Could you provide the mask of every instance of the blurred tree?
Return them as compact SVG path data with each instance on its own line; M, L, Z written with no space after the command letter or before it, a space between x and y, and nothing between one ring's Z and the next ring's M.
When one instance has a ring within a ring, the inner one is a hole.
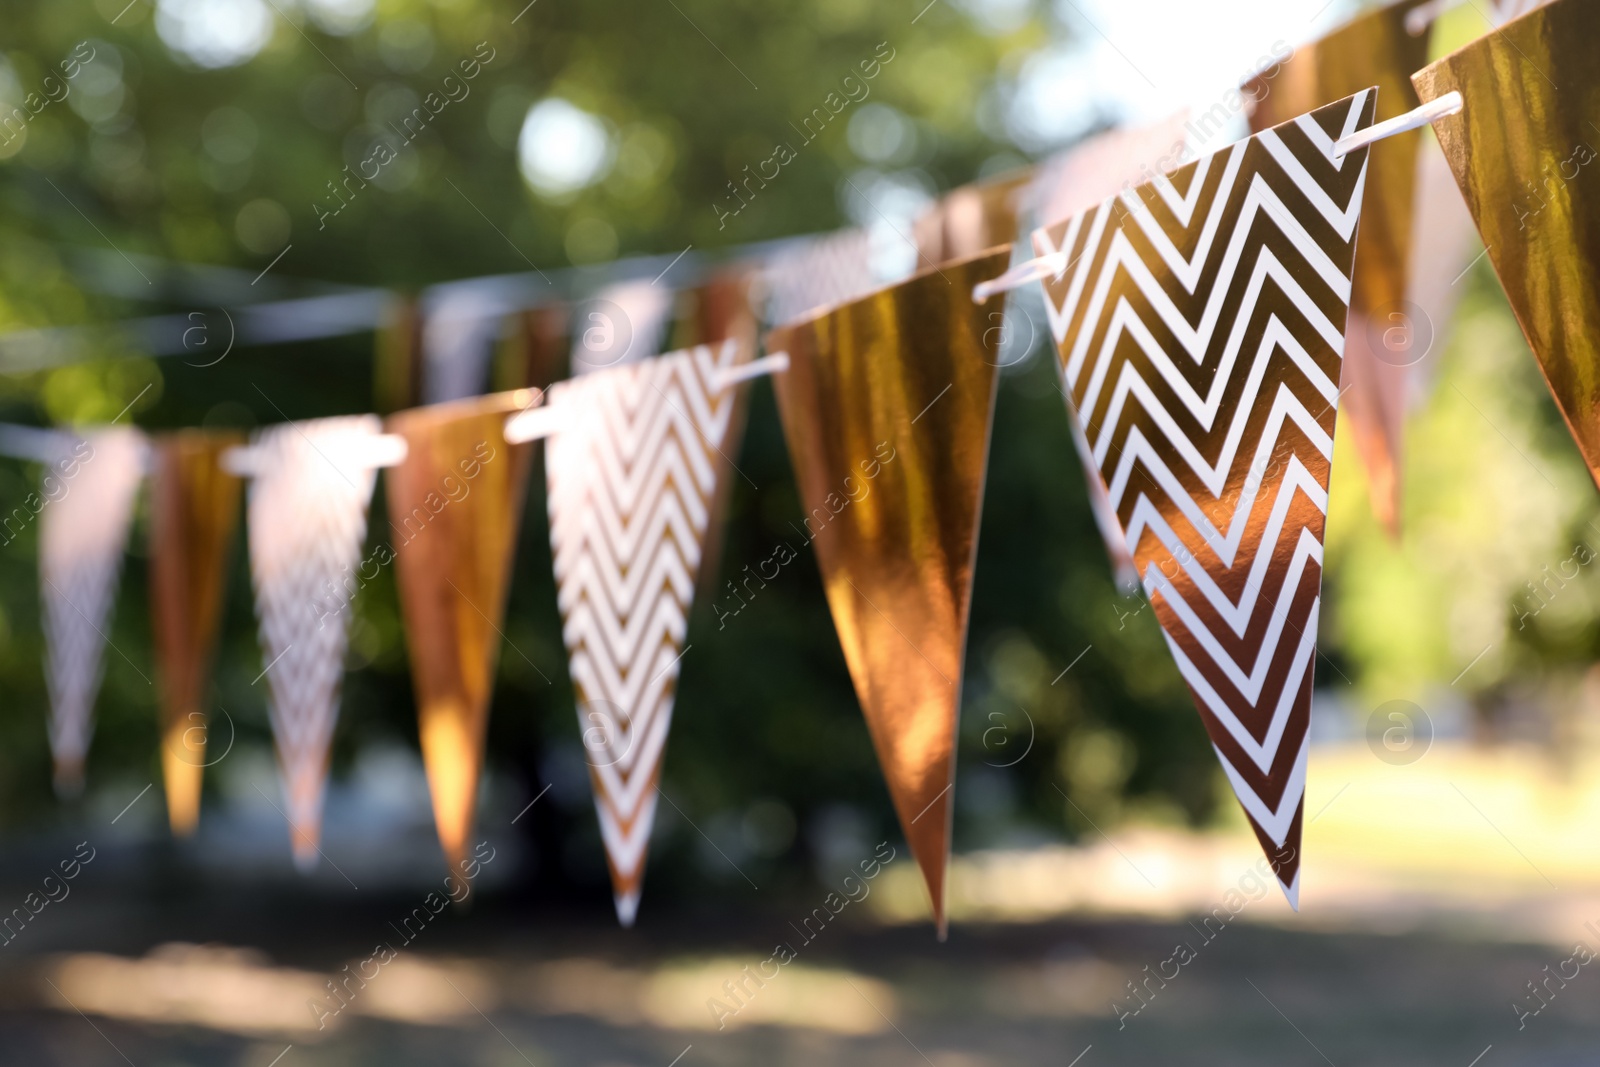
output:
M88 323L163 310L196 311L152 256L305 279L415 290L432 282L485 273L602 265L616 255L704 250L876 219L882 196L930 194L1020 161L995 101L1029 55L1068 34L1057 12L1020 0L865 5L845 0L672 0L574 5L466 0L104 0L82 5L5 0L0 91L0 332ZM1115 590L1087 506L1044 343L1003 377L981 541L963 715L957 830L961 847L1085 833L1123 816L1201 822L1225 793L1201 727L1144 600ZM1592 601L1574 596L1514 633L1518 590L1567 554L1550 530L1578 526L1585 484L1501 304L1480 290L1413 448L1411 534L1399 550L1376 537L1344 457L1330 530L1328 657L1370 697L1455 672L1482 640L1499 642L1468 687L1491 686L1519 662L1578 664L1600 651ZM719 865L675 807L758 877L797 878L841 836L897 833L810 556L804 552L737 617L721 625L702 601L690 624L651 891L688 890ZM251 424L371 409L371 337L235 351L214 367L147 358L106 337L83 335L77 363L0 378L0 419L89 424L122 410L144 427ZM516 569L489 742L493 766L552 797L520 825L537 839L541 881L590 893L605 881L566 676L537 471ZM35 563L36 527L0 549L0 819L16 825L60 810L49 793ZM144 566L127 567L90 763L90 784L158 775ZM416 745L410 690L392 576L386 570L359 598L336 760L384 738ZM757 384L726 534L723 575L770 556L800 514L768 385ZM214 692L248 748L268 745L245 552L239 545ZM0 504L21 500L34 472L0 462ZM1494 429L1524 444L1550 487L1497 447ZM751 180L781 143L793 150L775 178ZM1492 598L1468 597L1462 574L1494 587ZM806 122L843 102L838 121ZM387 534L380 496L372 538Z

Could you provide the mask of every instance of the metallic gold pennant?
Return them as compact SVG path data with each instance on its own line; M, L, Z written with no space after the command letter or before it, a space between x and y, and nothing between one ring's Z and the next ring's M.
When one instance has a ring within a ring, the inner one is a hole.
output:
M1455 90L1464 101L1460 112L1434 120L1433 127L1522 330L1593 476L1600 482L1600 268L1600 132L1593 119L1600 114L1600 70L1593 55L1600 36L1600 9L1588 0L1557 0L1512 21L1419 72L1413 79L1421 98L1429 102Z
M1376 517L1397 537L1400 528L1404 419L1414 387L1413 311L1409 303L1413 228L1423 133L1414 131L1387 138L1371 147L1362 212L1362 237L1355 268L1340 389L1345 415L1368 476L1370 499ZM1376 85L1378 122L1414 109L1419 103L1408 78L1427 61L1428 36L1411 34L1406 15L1423 0L1404 0L1361 16L1318 41L1298 48L1272 78L1258 77L1245 86L1246 94L1256 100L1251 116L1252 131L1259 132Z
M1207 156L1034 236L1039 252L1064 254L1067 268L1044 282L1047 310L1070 395L1149 599L1225 772L1292 906L1298 906L1301 833L1324 533L1343 335L1366 169L1365 148L1335 158L1335 141L1373 123L1373 91L1367 90Z
M401 412L387 420L388 431L407 440L407 458L387 471L385 479L398 585L418 709L419 735L441 846L452 867L464 857L473 825L501 628L533 449L531 444L508 445L501 432L508 415L537 403L538 390L524 389Z
M153 634L160 679L163 771L170 827L176 835L192 834L198 820L209 729L206 697L211 664L226 594L228 565L237 526L241 488L240 480L220 467L221 454L244 441L243 434L188 429L154 439L151 468L150 601Z
M931 264L964 258L1015 240L1027 207L1026 199L1035 179L1035 168L1023 168L954 189L943 196L913 222L913 238L917 247L919 264Z
M790 369L773 380L803 509L806 534L814 547L836 629L903 832L925 878L941 938L946 928L945 888L952 822L956 734L972 578L998 372L1000 299L974 304L972 288L1003 273L1010 255L1008 247L949 264L803 321L781 326L768 334L767 349L789 353Z

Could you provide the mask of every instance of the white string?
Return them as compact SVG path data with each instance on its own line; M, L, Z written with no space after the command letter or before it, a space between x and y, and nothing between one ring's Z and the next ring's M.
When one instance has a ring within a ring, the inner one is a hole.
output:
M1466 0L1430 0L1411 9L1405 16L1405 28L1410 35L1419 36L1428 30L1432 23L1449 11L1461 5Z
M1013 290L1035 281L1062 274L1070 264L1066 252L1062 251L1037 257L1018 264L994 279L976 284L973 289L972 296L974 303L983 303L993 295Z
M778 352L737 367L717 372L712 379L712 386L716 391L721 392L740 382L772 374L785 372L790 368L788 353Z
M570 413L562 404L529 407L509 417L503 428L503 436L508 443L519 444L550 436L561 431L568 424Z
M1459 91L1451 91L1404 114L1355 132L1335 143L1333 151L1333 159L1338 160L1349 153L1383 139L1420 128L1439 118L1460 112L1463 107L1463 100Z
M408 453L408 444L403 436L392 434L378 434L372 436L348 439L333 445L329 444L322 447L336 449L337 455L329 458L351 466L367 468L380 468L393 467L404 461ZM253 446L237 446L224 451L219 464L226 472L242 477L250 477L261 473L260 454Z
M1464 106L1460 91L1452 91L1409 112L1352 134L1334 143L1332 158L1337 161L1349 153L1383 139L1420 128L1439 118L1460 112ZM1070 264L1065 250L1033 258L1018 264L996 278L975 285L971 294L975 303L982 303L991 296L1013 290L1035 281L1062 274Z
M555 435L570 426L572 415L569 405L556 404L529 407L509 417L503 428L503 436L508 443L518 444ZM714 391L721 392L741 382L767 375L787 371L790 365L787 353L779 352L740 366L716 372L709 383Z
M18 459L50 464L70 454L79 440L78 436L66 431L47 429L11 424L0 424L0 454Z

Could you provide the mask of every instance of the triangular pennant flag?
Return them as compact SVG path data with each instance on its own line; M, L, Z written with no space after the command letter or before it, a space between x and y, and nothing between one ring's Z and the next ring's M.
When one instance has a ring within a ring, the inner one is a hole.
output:
M1594 190L1600 168L1600 134L1590 116L1600 115L1600 71L1593 52L1600 35L1600 9L1587 0L1554 0L1420 71L1413 80L1425 102L1458 91L1463 101L1460 112L1434 120L1434 129L1520 326L1593 476L1600 482L1600 261L1600 197Z
M228 568L239 509L240 480L220 467L222 452L243 442L243 434L188 430L156 438L152 446L150 507L150 604L161 695L162 763L170 827L176 835L189 835L197 825L208 740L207 691L211 662L225 598Z
M904 835L924 875L941 939L946 928L945 885L953 815L954 756L972 578L998 372L998 298L975 305L972 287L1005 271L1009 248L948 264L810 319L780 327L768 334L767 350L788 352L790 369L773 380L803 510L805 534L814 547L835 626Z
M352 601L359 587L368 508L375 484L375 468L365 454L382 430L377 415L318 419L269 427L255 433L243 459L231 465L235 472L251 474L247 512L250 554L271 725L274 734L295 863L306 871L315 866L320 852L321 818L332 737L337 718Z
M84 763L93 730L93 708L102 678L105 648L138 487L143 476L148 444L142 433L130 428L92 430L67 457L47 470L41 495L39 559L47 687L51 704L50 740L54 763L55 788L63 795L74 795L82 789Z
M419 735L441 845L452 867L464 857L474 820L490 700L501 641L501 627L533 448L531 444L508 445L501 433L508 416L537 402L537 390L520 390L412 410L390 417L387 428L407 441L406 459L386 472L386 488L398 586L418 707Z
M552 302L512 313L505 323L504 340L496 354L492 377L495 391L502 392L528 388L543 390L553 383L566 377L570 354L567 333L572 309L565 302Z
M570 370L573 377L652 357L658 353L670 324L675 294L670 288L641 280L613 283L582 304L570 327L572 338Z
M1026 199L1035 177L1035 168L1022 168L957 188L944 195L914 220L912 231L920 263L929 264L968 257L1016 239L1026 207Z
M1189 124L1187 111L1181 111L1148 125L1117 127L1091 136L1041 163L1025 201L1040 226L1063 221L1132 186L1144 183L1163 171L1173 169L1192 159L1195 154L1188 146Z
M1364 148L1334 160L1335 140L1371 125L1375 95L1369 90L1247 139L1102 204L1036 238L1040 246L1068 251L1068 269L1043 284L1067 387L1155 613L1235 792L1292 905L1298 906L1301 829L1323 540L1343 337L1366 165Z
M723 454L727 452L736 389L720 387L718 376L748 358L749 352L732 339L715 348L703 346L576 378L551 387L547 407L561 413L560 429L547 441L545 462L554 571L578 715L620 922L631 927L637 912L664 751L684 646L687 620Z
M1180 112L1149 126L1113 129L1096 135L1042 163L1028 196L1036 220L1045 224L1063 221L1161 172L1158 164L1178 165L1192 155L1187 146L1187 112ZM1120 522L1098 475L1098 468L1070 399L1066 405L1071 436L1084 473L1091 511L1111 561L1117 585L1130 593L1137 585L1137 573L1123 538Z
M823 307L856 299L882 284L884 280L874 274L871 240L865 229L847 229L821 236L798 239L775 252L768 260L762 271L762 286L766 295L764 320L773 323L786 322Z
M1362 214L1362 243L1355 267L1340 391L1344 414L1366 471L1372 508L1379 521L1396 537L1400 531L1404 421L1420 355L1410 343L1420 327L1408 302L1414 216L1423 133L1412 131L1386 138L1371 147ZM1424 0L1404 0L1364 15L1312 44L1301 46L1271 78L1262 75L1245 86L1245 95L1258 100L1251 114L1251 128L1257 132L1281 124L1322 105L1377 85L1377 121L1387 120L1419 106L1408 78L1427 62L1428 35L1409 32L1406 15Z
M422 390L423 364L423 321L419 301L413 296L394 296L389 302L375 336L374 367L374 409L384 414L408 408L418 403Z

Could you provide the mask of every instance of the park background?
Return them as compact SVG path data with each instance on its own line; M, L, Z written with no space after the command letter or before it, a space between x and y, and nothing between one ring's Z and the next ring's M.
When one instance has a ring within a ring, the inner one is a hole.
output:
M530 484L492 712L481 833L496 849L470 908L453 909L325 1031L305 1005L444 875L429 813L393 573L385 568L357 597L324 844L331 861L308 878L292 870L274 773L242 534L236 548L212 694L232 747L208 773L200 834L173 843L163 822L142 513L122 579L84 796L63 802L50 789L35 523L0 547L0 899L7 909L83 840L95 853L70 894L0 951L0 1063L463 1064L839 1063L1233 1063L1593 1063L1593 976L1550 982L1600 917L1600 774L1600 595L1596 493L1484 260L1458 278L1459 311L1428 328L1431 390L1409 423L1403 537L1393 542L1370 515L1358 457L1341 433L1331 496L1300 916L1249 878L1257 854L1150 612L1115 588L1088 509L1045 336L1002 375L964 680L949 944L935 944L923 889L901 841L808 552L721 624L703 596L692 618L638 929L616 931L555 609L540 469ZM91 425L124 411L143 429L257 424L374 410L375 335L233 350L222 360L151 357L111 333L81 332L71 358L41 368L16 355L28 333L166 312L214 317L228 301L329 291L327 285L383 286L402 298L439 281L540 268L577 293L594 289L618 256L674 256L853 225L868 227L885 274L908 266L911 219L938 192L1027 163L1113 124L1214 107L1239 80L1352 15L1358 4L1064 0L489 2L478 0L3 0L0 95L8 110L86 39L96 58L0 152L0 421ZM724 535L722 577L768 557L801 515L768 383L756 384ZM884 841L899 851L871 890L720 1031L707 1005ZM483 41L493 57L450 107L334 217L327 184ZM732 218L727 189L864 60L889 53L870 89ZM1131 989L1187 939L1202 951L1135 1016ZM37 468L0 460L0 503L8 511L34 489ZM1488 29L1476 1L1447 15L1434 51ZM1211 940L1190 923L1217 908L1239 913ZM388 535L380 486L368 543Z

